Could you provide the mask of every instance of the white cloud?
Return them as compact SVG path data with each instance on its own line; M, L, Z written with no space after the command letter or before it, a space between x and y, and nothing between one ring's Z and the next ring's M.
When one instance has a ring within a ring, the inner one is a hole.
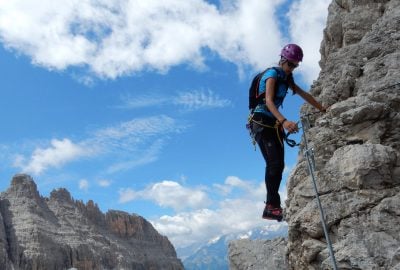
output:
M85 144L95 146L100 149L104 153L122 157L122 159L117 159L106 169L106 173L114 173L120 171L132 169L156 161L168 136L162 136L160 135L176 134L182 132L186 127L180 124L174 119L164 115L150 117L138 118L128 121L96 131L94 137L86 141Z
M228 176L225 180L224 184L213 184L214 188L223 195L226 196L232 193L232 192L235 188L246 191L250 193L253 193L252 189L254 188L252 184L251 184L247 181L242 180L239 178L235 176ZM259 194L264 192L262 187L258 190Z
M129 188L121 189L119 193L121 203L137 200L149 200L161 206L173 208L176 212L174 215L165 215L151 221L157 230L162 234L167 236L173 243L177 247L183 247L191 244L204 242L224 234L235 233L251 229L255 227L264 225L267 223L275 224L275 221L268 221L261 218L266 194L264 182L258 183L243 180L235 176L228 176L223 184L214 184L215 189L205 189L201 187L192 188L186 187L174 181L163 181L153 184L142 190L136 190ZM283 185L280 193L283 206L287 197L285 188ZM219 196L221 190L225 191L222 197Z
M163 182L156 183L149 186L145 189L140 191L135 191L129 188L120 190L120 197L119 201L122 203L128 202L134 200L141 199L150 200L155 202L159 205L165 207L170 207L176 210L191 209L198 209L209 205L210 200L205 192L200 188L188 188L184 187L180 184L174 181L161 181Z
M0 38L5 46L31 57L34 63L52 69L64 69L71 66L85 66L99 76L113 78L129 73L149 69L165 71L174 66L185 63L203 68L205 56L202 48L207 48L221 57L240 66L249 64L261 68L271 61L275 60L282 44L275 14L276 8L283 0L266 1L252 0L238 0L221 10L204 0L196 0L178 1L174 0L160 1L155 0L143 1L138 0L122 1L118 0L100 1L81 0L59 1L44 0L39 3L34 0L16 0L12 1L2 1L0 5Z
M216 94L210 90L206 91L200 90L191 90L187 91L181 92L174 96L169 97L165 96L163 98L162 94L142 96L128 96L126 95L121 98L123 103L122 105L118 106L118 108L125 109L135 109L147 107L163 106L168 105L174 105L190 111L205 109L222 108L231 105L231 100L223 99Z
M120 154L129 152L130 153L140 152L140 156L143 161L145 159L149 162L137 162L143 164L156 160L156 156L161 149L164 139L159 136L164 135L178 133L182 132L186 127L180 124L173 118L163 115L149 117L137 118L97 130L93 132L93 137L84 140L83 144L98 149L98 152ZM130 166L121 166L125 168Z
M138 143L152 136L158 135L162 133L177 132L181 131L183 128L178 127L176 122L173 118L164 115L149 117L142 118L138 118L118 124L117 125L98 130L95 134L97 142L105 142L116 141L124 139L130 142L134 142Z
M185 129L184 125L180 125L172 118L163 115L151 117L138 118L101 129L93 132L92 136L75 143L68 139L54 139L50 141L50 145L46 148L40 147L36 147L29 158L29 154L24 155L20 154L15 155L13 165L21 169L25 172L38 175L51 168L59 168L66 164L77 160L84 157L89 158L95 158L102 156L112 157L114 164L110 165L105 171L109 173L114 173L121 170L127 170L142 165L150 163L156 160L162 148L165 138L157 138L162 135L178 133ZM137 154L140 159L126 159L133 153Z
M251 229L255 227L264 225L267 223L275 224L275 221L262 220L261 215L264 207L265 193L265 184L242 180L237 177L231 176L225 180L223 185L217 185L219 189L224 189L224 186L229 190L236 189L242 191L240 196L232 196L226 193L222 199L213 203L213 208L204 208L189 212L179 212L171 216L166 215L151 221L158 231L168 237L176 247L183 247L195 243L206 242L224 234L235 233ZM281 193L282 204L286 197L286 192L284 189Z
M213 108L220 108L228 106L232 103L228 100L222 99L211 91L209 90L208 92L200 91L190 91L181 93L175 98L173 102L174 104L183 106L185 109L190 110L208 109Z
M319 48L327 16L327 7L331 0L294 0L292 4L279 0L262 1L256 0L246 0L224 1L220 9L204 0L190 0L184 1L168 0L164 1L150 0L146 1L134 0L123 1L119 0L100 1L80 0L59 1L43 0L38 4L36 0L15 0L0 2L0 39L4 46L31 57L33 63L52 69L62 70L72 66L83 67L98 76L112 78L144 70L153 69L164 72L174 65L186 64L201 68L205 66L206 48L223 59L236 64L240 68L249 65L256 69L262 69L277 62L280 49L289 38L283 37L276 12L282 12L282 4L286 5L288 10L287 17L290 23L290 42L296 42L303 47L305 54L303 66L300 71L305 75L307 82L312 82L318 75ZM83 74L82 81L91 83L91 78Z
M97 182L99 186L104 187L109 187L112 183L112 181L110 180L104 179L100 179L102 180L98 180Z
M125 95L121 97L121 99L123 104L118 106L117 107L117 108L124 109L136 109L140 108L156 106L160 106L166 103L169 103L169 99L165 97L161 97L160 95L153 95L137 96Z
M173 216L163 216L156 220L151 221L155 227L161 234L166 235L169 239L177 247L182 247L197 243L206 242L214 238L225 234L243 231L262 225L269 222L260 218L263 208L263 203L249 200L239 199L234 200L228 200L219 204L218 209L214 210L205 208L197 210L193 212L181 212Z
M49 168L54 167L60 167L66 163L91 154L92 153L80 145L72 142L68 139L58 140L54 139L50 141L50 146L47 148L36 148L28 161L21 155L17 155L14 162L14 166L22 168L23 171L28 173L39 174Z
M121 171L125 171L140 166L151 163L157 160L160 153L162 149L163 144L163 140L161 139L157 139L147 147L145 152L140 155L136 158L119 162L117 162L111 165L107 170L108 173L113 173Z
M79 189L82 190L87 191L89 187L89 182L85 179L83 179L79 181Z
M296 0L290 9L288 15L290 22L290 34L293 42L301 45L303 49L304 55L303 63L301 65L301 72L303 73L307 83L312 83L312 81L317 79L320 69L318 63L320 59L320 55L319 50L323 35L323 29L325 28L328 14L328 6L332 0Z

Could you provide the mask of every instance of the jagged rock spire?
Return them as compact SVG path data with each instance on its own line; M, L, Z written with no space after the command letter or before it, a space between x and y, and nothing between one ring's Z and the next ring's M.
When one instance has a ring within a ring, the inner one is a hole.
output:
M93 269L155 269L178 270L184 269L182 263L176 256L175 249L166 237L159 234L149 222L140 216L119 211L110 211L103 215L96 203L90 200L86 204L81 201L74 200L68 190L62 188L52 191L49 198L41 197L33 180L28 174L18 174L13 177L10 187L4 192L0 194L0 268L5 270L18 269L68 269L72 268L88 270Z

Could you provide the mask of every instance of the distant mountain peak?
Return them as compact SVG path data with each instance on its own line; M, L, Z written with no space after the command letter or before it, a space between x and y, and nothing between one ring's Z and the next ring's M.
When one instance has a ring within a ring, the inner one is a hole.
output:
M263 226L250 229L245 231L217 236L206 242L201 246L193 250L190 255L185 249L180 249L178 253L182 259L185 254L183 262L186 270L200 270L205 269L228 270L228 246L231 241L238 239L256 239L260 240L271 239L279 237L287 237L287 232L288 228L286 223L280 223L278 224L270 224Z
M86 203L74 200L68 190L61 188L52 191L49 198L41 197L31 176L24 174L17 174L13 178L8 189L0 194L0 264L2 270L21 269L68 269L73 268L86 270L93 269L156 269L183 270L183 265L176 255L175 249L166 237L159 234L150 223L142 217L124 212L111 210L104 215L100 210L97 204L91 200Z
M37 187L31 176L30 176L26 174L16 174L12 179L10 188L6 191L12 193L17 197L37 198L41 197L40 196L38 192Z

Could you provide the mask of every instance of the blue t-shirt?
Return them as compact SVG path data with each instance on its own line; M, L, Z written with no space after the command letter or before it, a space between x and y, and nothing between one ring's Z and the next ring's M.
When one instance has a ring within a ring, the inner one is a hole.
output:
M281 67L275 67L267 70L263 75L260 81L258 94L260 95L266 92L266 81L270 78L276 78L276 83L274 99L274 103L277 108L281 107L288 90L289 86L287 82L288 77ZM265 96L262 104L258 104L254 110L255 113L260 113L274 119L276 118L273 115L268 109L265 103Z

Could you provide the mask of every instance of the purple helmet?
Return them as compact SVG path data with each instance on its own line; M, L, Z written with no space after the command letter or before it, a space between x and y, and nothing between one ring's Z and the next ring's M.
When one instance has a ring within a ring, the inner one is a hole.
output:
M295 44L287 44L286 47L285 45L281 51L281 56L290 61L298 62L302 61L303 57L303 52L300 46L299 46Z

